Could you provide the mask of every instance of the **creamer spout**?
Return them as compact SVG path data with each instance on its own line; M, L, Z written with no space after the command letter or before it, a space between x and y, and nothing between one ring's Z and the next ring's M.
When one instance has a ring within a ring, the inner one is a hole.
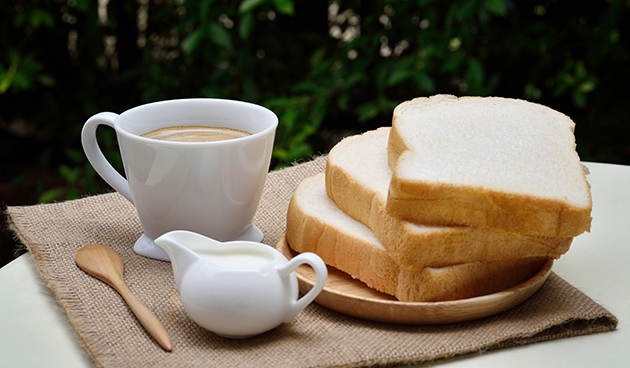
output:
M154 243L164 250L168 255L172 265L175 283L178 289L180 289L181 281L187 269L195 262L200 259L199 255L189 249L184 244L197 243L206 239L206 238L193 232L177 230L166 233L154 240Z

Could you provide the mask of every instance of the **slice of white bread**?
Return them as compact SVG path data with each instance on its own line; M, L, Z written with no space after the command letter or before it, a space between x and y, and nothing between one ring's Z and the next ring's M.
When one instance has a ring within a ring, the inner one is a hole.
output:
M543 257L558 258L568 250L572 241L571 237L562 238L529 236L501 231L468 227L444 227L426 226L405 221L393 215L386 210L388 189L392 173L387 161L387 144L390 128L380 128L363 134L347 137L333 147L328 156L326 171L326 187L328 196L347 214L370 228L388 251L389 256L401 266L411 269L421 269L427 267L440 267L467 262L483 262L530 257Z
M401 301L410 302L428 302L460 299L483 295L503 290L531 277L539 270L546 261L545 257L535 258L525 258L491 262L472 262L440 268L426 268L419 270L409 270L401 267L388 256L387 251L369 228L344 213L326 194L324 173L302 180L296 189L290 202L287 217L287 240L291 248L298 252L312 252L317 254L329 265L349 274L375 289L394 296Z
M526 235L565 237L576 236L590 229L592 201L585 171L575 150L574 122L563 114L544 106L520 100L490 97L458 97L447 95L437 95L429 98L417 98L398 105L394 112L388 148L390 166L393 171L387 206L390 212L408 221L436 225L454 225L493 228Z

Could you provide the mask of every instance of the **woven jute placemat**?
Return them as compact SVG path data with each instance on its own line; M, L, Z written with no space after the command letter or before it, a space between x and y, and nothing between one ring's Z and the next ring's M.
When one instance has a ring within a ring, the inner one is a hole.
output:
M28 249L42 278L65 310L81 342L97 366L110 367L195 367L202 366L225 367L304 367L390 365L431 361L464 354L555 339L609 331L616 328L617 320L611 313L553 273L540 291L520 306L495 316L471 322L437 326L392 325L351 318L312 303L291 322L254 338L234 340L220 337L198 326L186 315L174 283L170 263L135 255L132 246L142 232L134 206L116 192L66 202L7 208L10 226ZM81 271L73 261L79 247L91 243L101 243L111 247L121 254L125 264L125 279L129 287L162 321L173 342L173 351L169 353L162 350L141 326L119 296L112 288ZM261 203L253 222L265 233L264 243L274 245L284 230L287 206L294 189L302 179L323 171L326 157L319 157L311 161L269 174Z

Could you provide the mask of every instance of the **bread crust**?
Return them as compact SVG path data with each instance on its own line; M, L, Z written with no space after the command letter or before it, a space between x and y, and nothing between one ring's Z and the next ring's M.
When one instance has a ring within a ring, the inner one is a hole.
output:
M510 99L469 97L458 98L446 95L439 95L428 98L419 98L400 104L395 108L388 144L388 161L393 173L386 206L388 211L407 221L439 226L468 226L480 228L499 229L504 231L526 235L558 237L573 237L590 230L592 203L590 188L583 170L581 177L576 180L584 183L588 189L586 193L588 205L576 206L561 198L549 198L512 191L502 190L469 184L464 182L452 182L436 180L415 180L404 175L397 168L400 162L407 160L422 159L421 148L415 147L409 136L410 123L402 124L404 112L418 105L428 110L431 106L448 105L454 106L461 101L475 101L488 104L492 101L504 102ZM574 124L568 117L541 105L536 105L548 110L550 114L561 115L566 118L572 132ZM576 166L581 166L576 152L571 164ZM518 103L535 105L524 100ZM564 149L570 143L562 142Z
M394 296L400 301L411 302L430 302L463 299L492 293L506 289L533 276L547 260L545 257L535 257L484 262L469 262L442 268L427 268L412 270L401 267L389 257L386 249L376 242L351 232L347 223L354 220L347 216L347 220L336 222L330 218L317 213L306 202L307 197L321 197L315 200L321 203L328 201L327 206L341 212L325 193L324 173L300 182L290 202L287 217L287 240L291 248L298 252L312 252L318 254L329 266L334 267L360 280L372 288Z
M357 167L347 167L354 164L351 156L365 154L365 145L370 147L370 159L375 160L384 159L389 128L381 128L377 130L346 138L332 149L328 157L325 179L327 195L342 211L370 228L388 251L388 255L398 264L407 269L422 269L426 267L441 267L468 262L486 262L531 257L541 257L558 258L568 250L572 241L572 237L549 237L529 236L484 228L423 226L411 223L391 214L386 207L387 202L386 194L380 193L352 173ZM384 164L377 167L359 168L366 170L382 170Z

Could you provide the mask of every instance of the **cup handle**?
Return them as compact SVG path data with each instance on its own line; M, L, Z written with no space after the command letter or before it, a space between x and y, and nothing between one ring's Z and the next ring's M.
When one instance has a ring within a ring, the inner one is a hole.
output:
M285 318L286 323L290 322L294 317L317 297L324 287L328 274L326 265L320 257L313 253L309 252L305 252L298 255L282 266L278 267L278 271L282 277L288 277L300 264L308 264L315 270L316 276L316 281L314 286L303 297L292 303L289 313Z
M112 187L132 203L133 202L128 182L123 176L119 174L107 160L101 150L96 139L96 130L99 125L107 125L114 129L114 122L119 115L109 112L102 112L90 117L86 122L83 127L81 135L82 145L85 153L89 161L97 173Z

